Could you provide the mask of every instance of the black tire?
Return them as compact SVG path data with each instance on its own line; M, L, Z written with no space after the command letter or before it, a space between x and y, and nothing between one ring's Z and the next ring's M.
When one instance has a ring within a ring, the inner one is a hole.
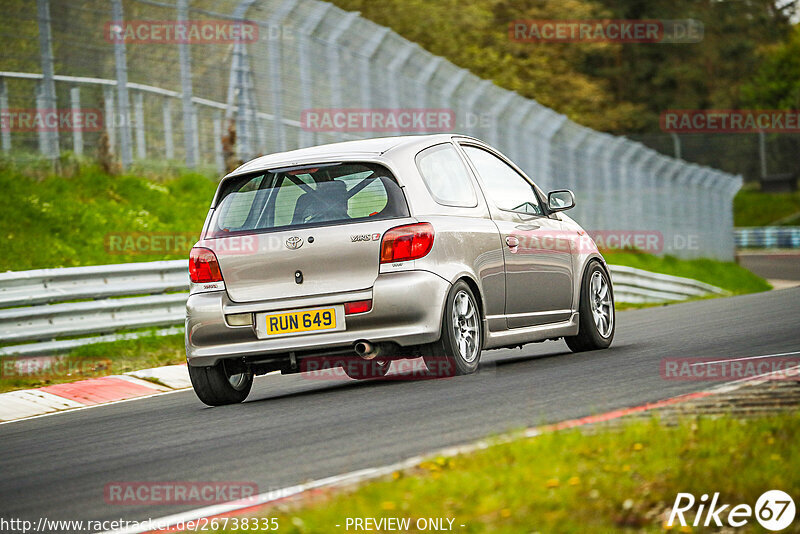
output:
M584 273L581 286L579 309L579 333L575 336L564 337L564 341L573 352L580 352L608 348L612 343L615 331L615 318L613 290L608 274L598 262L593 261L587 267ZM607 298L608 304L602 304L605 300L594 294L592 282L597 275L605 282L607 289ZM603 310L608 310L601 315L605 318L608 313L604 323L600 318L600 327L596 322L596 316L593 312L593 299L595 308L599 313ZM606 331L601 331L602 327Z
M217 406L240 403L248 396L252 386L253 376L250 371L242 367L237 367L235 362L220 360L216 365L207 367L198 367L188 366L189 373L193 388L198 398L204 403L210 406Z
M384 377L388 372L391 366L391 360L377 358L370 360L364 360L360 358L352 358L345 361L342 366L348 377L358 380L371 379Z
M438 377L472 374L478 370L483 340L482 333L482 319L476 298L468 285L463 281L458 281L450 290L446 299L440 339L423 350L423 359L429 372ZM454 313L456 305L460 308ZM465 302L469 303L464 310Z

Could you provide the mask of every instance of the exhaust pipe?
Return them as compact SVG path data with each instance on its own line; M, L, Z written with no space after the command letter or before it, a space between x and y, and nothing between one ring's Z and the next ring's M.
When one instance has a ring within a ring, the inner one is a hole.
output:
M359 341L354 344L354 350L357 356L365 360L372 360L381 353L381 349L380 345L374 345L367 341Z

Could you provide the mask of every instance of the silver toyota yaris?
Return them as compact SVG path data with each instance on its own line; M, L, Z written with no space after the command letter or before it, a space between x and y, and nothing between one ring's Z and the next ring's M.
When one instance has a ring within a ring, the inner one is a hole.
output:
M318 146L256 158L223 178L214 197L201 236L190 255L191 292L187 303L186 348L190 377L198 397L209 406L243 402L251 389L253 376L273 371L300 372L321 359L342 367L351 379L385 376L393 360L422 357L430 372L438 376L476 372L482 351L563 337L573 352L609 347L615 329L613 293L605 261L582 227L561 212L574 206L574 194L564 189L545 194L514 164L489 145L470 137L442 134L371 139Z

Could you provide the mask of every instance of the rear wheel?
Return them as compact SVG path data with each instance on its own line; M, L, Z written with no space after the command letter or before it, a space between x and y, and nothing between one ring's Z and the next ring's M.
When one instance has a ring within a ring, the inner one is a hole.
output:
M596 262L592 262L585 271L581 288L579 310L579 335L564 338L568 346L573 352L577 352L608 348L611 344L615 331L615 316L613 296L613 291L607 272Z
M437 376L445 376L462 375L474 373L478 368L482 346L481 316L476 299L468 285L463 281L459 281L451 289L447 297L441 333L439 341L430 345L425 351L423 358L429 371Z
M391 360L377 359L372 360L352 359L343 363L343 368L348 377L358 380L383 377L387 374L391 366Z
M247 397L252 387L253 373L237 362L226 360L220 360L216 365L207 367L198 367L188 366L190 378L195 392L199 399L206 404L212 406L240 403Z

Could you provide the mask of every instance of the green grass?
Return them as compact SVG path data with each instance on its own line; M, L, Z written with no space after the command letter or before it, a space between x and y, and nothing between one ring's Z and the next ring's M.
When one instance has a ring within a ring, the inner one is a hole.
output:
M727 290L734 294L743 294L770 290L771 286L762 278L735 263L706 259L681 260L672 256L659 257L648 254L632 252L604 252L604 256L609 264L622 265L646 270L659 273L695 279Z
M185 363L184 334L166 336L144 336L136 339L88 345L74 349L62 357L66 360L58 366L57 371L50 373L39 373L28 375L15 371L14 358L8 357L0 359L1 370L0 377L0 392L32 388L114 374L119 374L140 369Z
M792 193L763 193L756 189L750 187L741 189L734 199L734 226L739 227L778 225L800 225L800 191Z
M133 175L109 176L93 166L77 166L69 177L50 176L17 167L7 161L0 161L0 188L3 192L0 213L0 235L4 243L4 253L0 259L0 271L63 267L186 258L190 247L198 237L216 186L215 182L205 175L185 172L139 176ZM162 250L155 252L139 247L132 240L142 235L159 237ZM167 245L171 238L176 245Z
M780 489L794 496L800 494L800 455L796 454L796 444L800 438L800 412L745 420L730 418L686 420L676 426L665 426L655 419L628 423L620 428L601 428L596 431L569 430L501 443L481 451L452 458L431 458L417 468L347 491L325 492L300 505L280 505L264 515L278 518L281 533L345 532L345 518L366 517L382 518L397 517L417 518L440 517L453 518L454 531L467 533L574 532L663 532L668 511L679 492L689 492L697 496L720 492L720 503L755 505L757 499L765 490ZM715 529L685 528L673 527L675 532L711 532Z

